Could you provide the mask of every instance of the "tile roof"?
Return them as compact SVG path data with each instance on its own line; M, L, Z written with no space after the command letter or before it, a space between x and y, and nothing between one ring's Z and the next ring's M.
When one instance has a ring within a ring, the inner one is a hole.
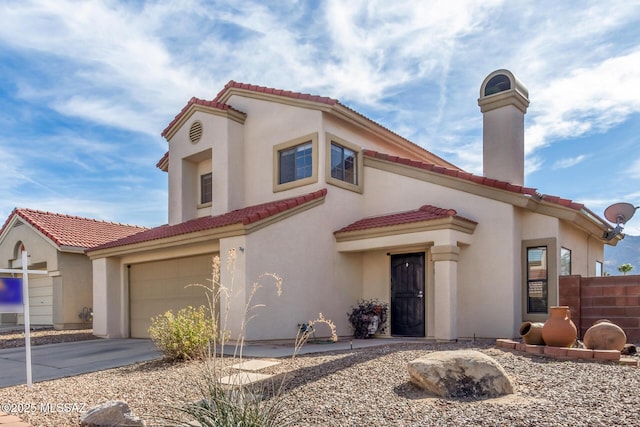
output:
M309 101L319 103L330 105L336 105L341 103L337 100L332 98L309 94L272 88L267 87L236 82L231 79L217 95L214 99L214 101L218 101L229 89L233 88L246 90L259 93L263 93L278 96Z
M262 94L270 95L311 102L332 107L338 106L365 121L370 123L410 145L423 151L449 165L454 169L456 166L387 128L365 116L357 111L343 104L338 100L333 98L316 95L261 86L242 83L230 80L216 96L213 100L209 101L193 97L164 130L161 135L166 136L174 125L177 123L188 110L191 105L196 104L223 110L232 110L240 113L246 116L246 114L234 108L221 100L229 90L236 89ZM158 165L162 165L159 161Z
M248 225L270 217L277 214L305 204L314 200L323 198L328 192L325 188L312 193L247 207L216 216L209 216L198 218L174 225L163 225L119 240L111 241L99 246L92 248L87 252L118 247L177 236L237 224Z
M436 165L390 155L371 150L364 150L364 155L379 159L422 169L462 179L479 184L500 189L534 197L537 199L561 205L578 211L585 208L583 204L575 202L571 200L549 195L541 194L534 188L527 187L511 184L507 182L476 175L460 170L446 168Z
M464 219L468 221L475 222L458 216L456 211L452 209L444 209L429 205L425 205L416 210L414 210L377 216L361 219L338 230L333 234L390 226L432 220L449 217L456 217Z
M111 241L139 233L148 228L92 219L23 208L16 208L9 216L0 231L0 236L4 234L13 218L18 217L29 224L52 241L59 247L66 246L87 249Z
M156 167L162 170L163 171L167 172L168 170L169 151L168 150L158 162L157 161Z
M231 110L239 113L244 115L246 114L238 110L227 104L218 102L215 99L210 101L204 100L196 97L192 97L179 113L178 113L170 123L163 131L160 135L165 136L169 131L182 117L189 109L193 105L200 105L224 111Z

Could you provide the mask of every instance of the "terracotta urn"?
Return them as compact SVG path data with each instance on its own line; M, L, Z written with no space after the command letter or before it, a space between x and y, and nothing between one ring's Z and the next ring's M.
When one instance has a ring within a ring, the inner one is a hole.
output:
M596 350L617 350L621 351L625 346L627 338L625 333L622 328L608 320L604 319L595 322L586 332L583 339L586 348Z
M535 345L545 345L545 342L542 336L543 323L524 321L519 328L519 332L523 339L526 344Z
M577 338L577 330L575 325L571 319L570 311L568 306L554 306L550 308L550 315L548 319L544 324L542 331L542 336L547 346L560 347L571 347L575 342Z

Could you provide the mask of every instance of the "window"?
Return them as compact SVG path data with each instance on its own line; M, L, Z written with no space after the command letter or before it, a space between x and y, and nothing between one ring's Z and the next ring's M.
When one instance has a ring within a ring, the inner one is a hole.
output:
M547 257L547 246L541 246L537 247L527 247L527 267L526 271L527 275L526 281L527 287L526 301L527 313L547 313L548 301L548 280Z
M200 204L212 203L212 173L207 173L200 176Z
M363 157L361 154L361 148L333 134L327 133L326 136L326 168L325 166L326 181L331 184L339 187L360 193L363 193Z
M332 142L331 145L331 177L349 183L356 185L358 184L357 173L357 155L354 151Z
M291 148L279 151L279 179L278 183L282 184L310 177L312 176L313 166L312 143L310 141Z
M273 150L273 163L274 171L273 176L274 192L281 191L317 182L318 172L318 152L317 133L304 136L276 145Z
M560 266L560 270L559 274L562 276L571 275L571 250L561 247Z
M598 277L603 276L603 263L599 261L596 261L595 268L595 276Z

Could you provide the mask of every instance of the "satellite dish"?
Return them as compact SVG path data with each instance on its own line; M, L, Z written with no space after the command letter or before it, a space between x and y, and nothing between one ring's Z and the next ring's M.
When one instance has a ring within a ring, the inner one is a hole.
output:
M603 235L603 239L609 241L616 237L618 235L622 233L623 225L631 219L638 207L635 207L631 204L622 202L620 203L616 203L606 208L604 212L605 218L612 223L616 223L616 227L612 230L605 231Z
M638 207L634 207L631 203L620 202L622 203L616 203L612 205L605 209L604 214L605 218L609 221L618 225L626 223L633 216L635 212Z

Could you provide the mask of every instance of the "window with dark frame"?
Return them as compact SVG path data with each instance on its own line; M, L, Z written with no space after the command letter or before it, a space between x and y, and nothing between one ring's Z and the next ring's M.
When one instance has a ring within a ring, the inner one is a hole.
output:
M212 173L208 173L200 176L200 203L203 204L212 202Z
M356 152L333 142L331 144L331 177L351 184L358 185L357 170L357 154Z
M313 168L313 161L312 142L311 141L289 148L282 150L278 152L279 166L279 184L283 184L312 176Z
M559 274L562 276L566 276L571 275L571 250L563 247L561 248L560 265L560 270Z
M548 313L548 271L547 246L539 246L537 247L527 247L527 313Z

